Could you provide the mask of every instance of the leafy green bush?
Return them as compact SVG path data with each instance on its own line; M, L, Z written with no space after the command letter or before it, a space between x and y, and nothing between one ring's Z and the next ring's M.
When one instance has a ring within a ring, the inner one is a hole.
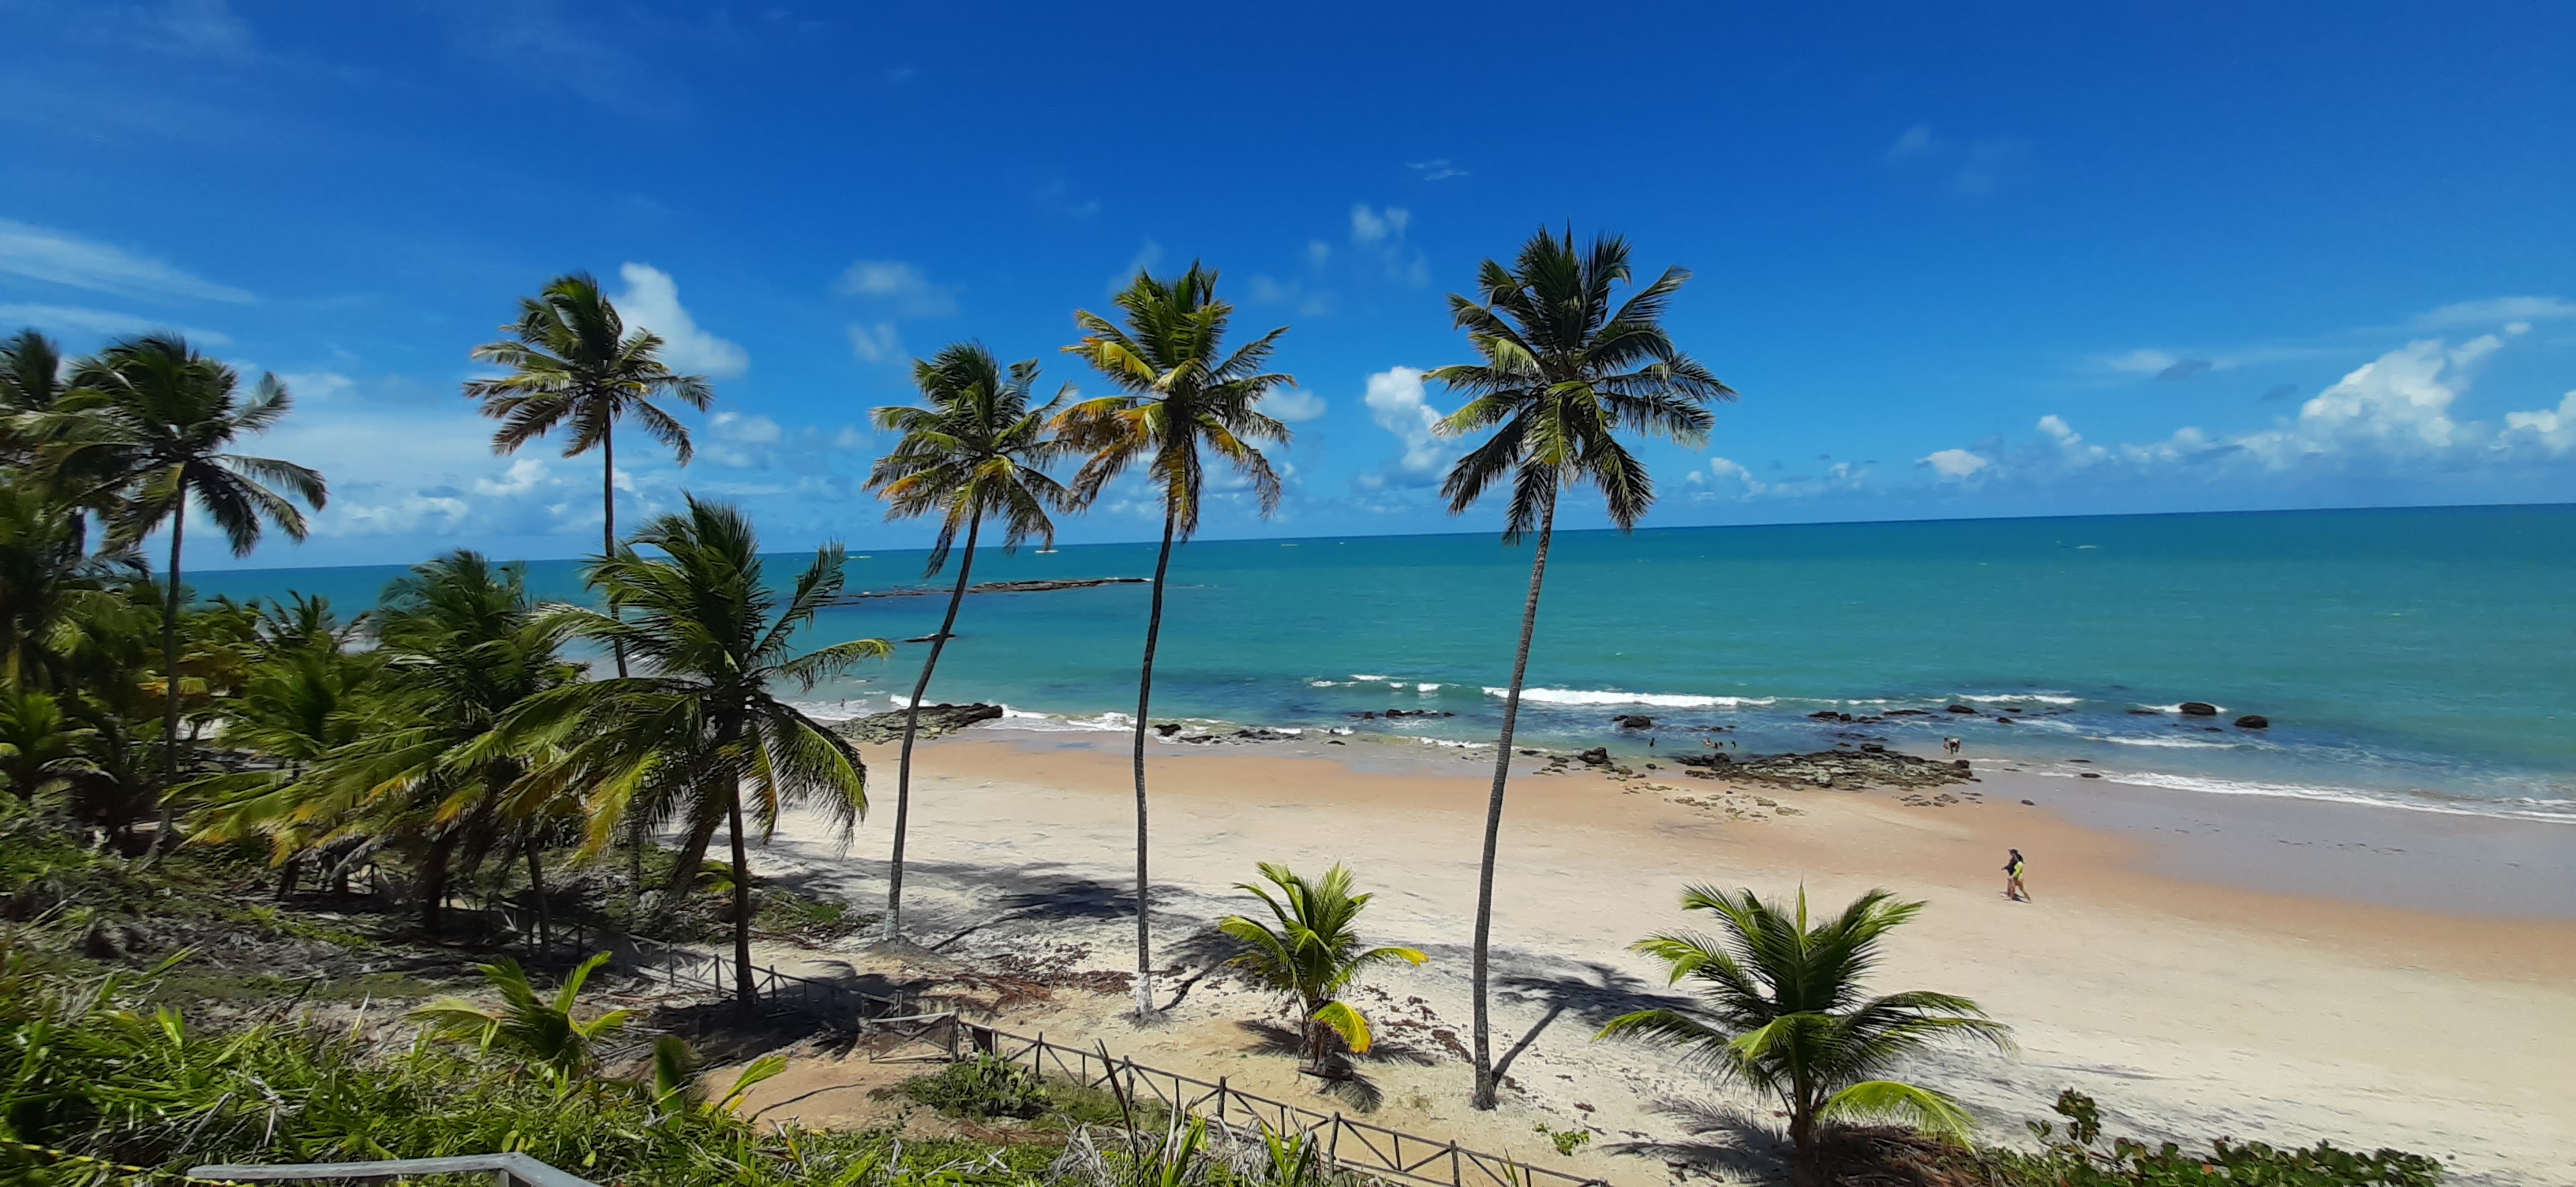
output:
M992 1055L982 1055L973 1060L951 1064L937 1073L907 1081L900 1087L904 1097L948 1115L980 1120L999 1118L1034 1119L1049 1111L1049 1092L1033 1071Z
M1559 1129L1542 1122L1534 1126L1534 1131L1545 1137L1560 1155L1571 1157L1589 1145L1594 1136L1590 1131L1579 1126Z
M2189 1153L2170 1141L2153 1148L2125 1138L2102 1145L2098 1105L2086 1095L2067 1088L2053 1107L2065 1119L2063 1140L2052 1123L2032 1123L2033 1134L2048 1145L2039 1153L1997 1152L1990 1154L2003 1177L2011 1181L2067 1187L2244 1187L2434 1187L2441 1179L2442 1165L2431 1157L2389 1149L2367 1154L2343 1150L2323 1142L2311 1147L2280 1149L2261 1142L2236 1143L2220 1138L2204 1151Z

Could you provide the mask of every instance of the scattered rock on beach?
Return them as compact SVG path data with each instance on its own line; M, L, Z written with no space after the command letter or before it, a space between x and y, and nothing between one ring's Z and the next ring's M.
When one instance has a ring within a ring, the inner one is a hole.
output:
M2234 725L2240 729L2259 730L2268 728L2269 724L2268 719L2261 715L2248 714L2235 719Z
M2178 710L2183 716L2204 717L2215 717L2219 711L2215 705L2205 702L2187 701L2178 705Z
M921 739L935 738L981 722L999 719L1004 716L1004 708L996 703L920 705L917 737ZM848 720L835 727L836 732L850 741L865 744L880 744L900 741L904 732L906 711L899 709Z
M1605 747L1595 747L1578 753L1577 758L1587 765L1597 767L1610 766L1612 761Z

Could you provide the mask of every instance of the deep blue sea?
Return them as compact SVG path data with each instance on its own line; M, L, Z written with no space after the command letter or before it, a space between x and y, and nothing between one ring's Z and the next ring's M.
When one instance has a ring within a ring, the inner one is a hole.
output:
M2100 517L1573 532L1558 536L1531 665L1523 736L1547 744L1614 742L1612 714L1650 714L1662 746L1729 737L1745 752L1826 748L1854 728L1808 715L1930 709L1865 731L1926 753L1945 734L1963 738L1971 754L2084 759L2138 781L2212 793L2299 795L2576 821L2576 505ZM1490 741L1497 724L1531 552L1479 534L1193 542L1176 553L1156 686L1156 718L1417 735L1430 742ZM930 699L1001 701L1034 728L1115 728L1132 709L1147 590L1128 586L969 597ZM240 570L191 577L199 594L325 593L347 608L369 604L397 567ZM1154 546L1134 543L980 557L977 580L1150 575ZM936 628L943 597L867 600L828 613L814 640L920 637ZM899 705L924 649L907 645L891 663L804 698L831 712L872 712ZM879 551L850 559L851 591L921 587L922 552ZM581 597L576 561L530 564L540 597ZM2186 699L2220 705L2215 722L2172 713ZM1396 708L1454 714L1392 721L1356 715ZM2260 733L2229 724L2248 712L2271 719ZM771 578L791 576L803 558L777 556Z

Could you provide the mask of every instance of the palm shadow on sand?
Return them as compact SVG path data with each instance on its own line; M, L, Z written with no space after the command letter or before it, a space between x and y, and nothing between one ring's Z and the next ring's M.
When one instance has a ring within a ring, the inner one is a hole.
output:
M1641 1010L1689 1006L1689 998L1656 991L1649 981L1600 962L1580 962L1581 973L1547 972L1507 973L1498 980L1501 991L1545 1003L1546 1009L1539 1020L1499 1057L1494 1068L1497 1079L1504 1075L1517 1057L1563 1015L1572 1014L1576 1021L1595 1031L1616 1017Z
M1605 1144L1603 1150L1608 1154L1657 1158L1676 1171L1732 1180L1775 1181L1787 1176L1791 1147L1778 1127L1744 1107L1667 1096L1650 1105L1653 1112L1677 1119L1686 1136L1672 1141L1643 1140Z
M1361 1068L1362 1064L1430 1066L1439 1061L1432 1054L1397 1039L1380 1039L1364 1054L1351 1053L1336 1034L1326 1036L1330 1045L1320 1069L1301 1069L1301 1073L1319 1080L1318 1092L1341 1101L1360 1114L1374 1113L1384 1102L1384 1090ZM1236 1026L1254 1038L1249 1052L1303 1060L1304 1052L1302 1039L1293 1027L1269 1020L1238 1020Z

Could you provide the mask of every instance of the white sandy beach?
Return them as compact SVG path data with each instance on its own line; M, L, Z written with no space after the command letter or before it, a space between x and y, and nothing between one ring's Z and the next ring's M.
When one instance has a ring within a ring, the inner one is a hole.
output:
M2576 1182L2576 908L2566 905L2576 826L2419 818L2419 813L2205 797L1993 769L1973 786L1983 802L1908 807L1895 793L1749 789L1734 797L1665 769L1626 782L1591 773L1515 778L1503 842L1497 909L1497 1051L1538 1030L1512 1067L1503 1109L1482 1115L1465 1107L1469 1073L1440 1032L1466 1037L1468 947L1485 781L1482 767L1352 761L1275 749L1156 747L1152 762L1158 963L1185 971L1161 985L1167 1020L1143 1032L1122 1016L1124 998L1069 990L1004 1011L1001 1023L1329 1109L1355 1106L1317 1093L1242 1023L1285 1018L1273 1002L1208 970L1222 953L1208 923L1251 902L1231 887L1268 859L1309 870L1344 861L1378 897L1365 919L1369 938L1423 947L1429 966L1383 974L1365 999L1386 1037L1367 1071L1382 1099L1375 1121L1634 1183L1663 1182L1677 1165L1721 1164L1664 1101L1727 1099L1660 1051L1590 1038L1602 1020L1664 994L1653 965L1625 948L1646 932L1689 924L1674 902L1684 884L1708 881L1836 905L1875 885L1931 904L1895 941L1877 986L1964 992L2015 1029L2019 1052L1945 1051L1916 1074L1970 1104L1994 1138L2013 1140L2068 1085L2095 1095L2120 1135L2400 1147L2443 1157L2461 1182ZM972 731L918 751L906 930L962 966L1009 955L1110 971L1132 967L1132 806L1123 737ZM892 748L870 748L876 809L846 854L820 822L796 818L755 859L763 871L869 907L881 907L894 768ZM865 1092L883 1073L810 1059L753 1098L765 1117L822 1124L884 1117ZM845 953L770 952L767 959L905 977L894 959L853 942ZM2004 901L1996 869L2008 844L2030 856L2032 904ZM1562 1160L1532 1131L1540 1123L1597 1130L1594 1149Z

